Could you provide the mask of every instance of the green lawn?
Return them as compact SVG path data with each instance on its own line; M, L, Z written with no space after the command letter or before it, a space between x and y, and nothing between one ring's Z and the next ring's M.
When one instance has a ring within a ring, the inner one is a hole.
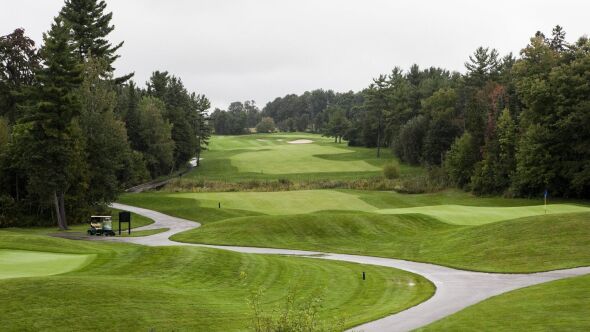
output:
M202 222L202 228L175 235L172 239L184 242L300 249L359 254L398 258L436 263L465 269L500 272L529 272L571 267L590 264L590 210L587 206L568 204L550 205L546 216L542 205L530 205L540 201L493 198L478 198L456 191L425 195L404 195L385 192L369 192L342 190L313 190L315 191L207 193L152 193L122 196L121 202L154 209L177 216Z
M94 257L94 255L73 254L53 253L33 251L17 250L0 249L0 279L47 276L52 275L65 273L80 268L90 262Z
M139 195L129 194L121 197L119 202L158 210L173 215L205 223L237 217L253 215L283 215L302 214L323 211L355 211L385 214L412 214L417 213L427 215L443 222L460 225L477 225L528 216L545 215L545 210L540 200L516 200L497 198L476 198L470 195L456 191L422 195L405 195L388 192L342 190L309 190L305 191L262 192L148 193ZM590 212L590 206L561 203L548 205L547 214L582 212Z
M418 330L419 331L586 331L590 330L590 296L590 275L587 275L533 286L503 294L484 301Z
M399 311L425 300L433 294L434 288L427 280L414 274L388 268L305 258L242 254L213 249L193 247L148 247L118 243L75 241L13 231L0 231L1 261L8 256L12 277L0 280L0 306L2 310L2 331L42 330L72 330L76 331L101 330L159 330L242 331L249 328L252 316L247 300L259 289L264 289L261 303L265 311L271 312L283 305L291 289L297 292L296 306L318 297L323 298L318 317L329 326L344 318L346 328ZM42 273L54 273L70 272L57 275L22 278L33 274L32 263L53 266ZM363 281L360 274L367 272L367 280Z
M173 240L184 242L300 249L387 257L435 263L464 269L494 272L531 272L590 265L590 213L547 215L517 219L477 226L457 226L444 223L427 216L418 214L384 215L357 213L323 213L282 216L263 216L236 218L204 225L203 227L173 236Z
M369 177L380 176L383 165L394 158L389 149L383 149L383 158L377 158L375 149L355 147L349 147L344 143L334 143L332 139L315 134L303 133L295 133L287 134L260 134L236 136L213 136L210 143L209 150L204 153L202 165L185 176L185 178L202 179L217 181L235 181L288 179L298 181L325 179L335 179L350 180ZM402 175L423 174L422 168L401 165ZM287 143L298 139L307 139L314 142L309 144L293 144Z

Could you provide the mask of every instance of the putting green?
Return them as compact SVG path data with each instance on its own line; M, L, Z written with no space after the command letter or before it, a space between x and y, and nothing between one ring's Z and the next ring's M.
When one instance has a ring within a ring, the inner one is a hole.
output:
M427 215L435 218L446 223L460 225L480 225L495 222L525 217L538 216L546 214L574 213L579 212L590 212L590 208L575 205L563 204L553 204L547 206L547 211L543 205L512 207L484 207L453 205L440 205L390 209L382 209L375 212L382 214L412 214L417 213Z
M60 274L75 270L87 264L94 259L95 255L81 254L67 254L44 252L0 249L0 279L46 276Z

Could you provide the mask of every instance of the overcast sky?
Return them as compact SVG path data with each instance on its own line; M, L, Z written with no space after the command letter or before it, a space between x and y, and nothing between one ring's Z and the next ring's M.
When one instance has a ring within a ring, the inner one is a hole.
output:
M110 38L114 42L124 40L125 44L115 65L119 73L135 72L135 80L143 85L153 70L166 70L182 78L188 89L206 95L215 107L225 108L232 101L255 100L260 107L276 97L321 88L339 91L358 90L368 86L372 78L389 71L396 65L406 68L415 62L422 67L435 66L461 71L468 56L478 46L496 47L502 54L519 51L538 29L550 35L551 28L557 24L564 26L569 41L589 33L590 0L503 0L487 1L465 0L403 0L166 0L107 0L108 10L114 13L113 22L116 27ZM28 35L38 42L63 4L63 0L1 0L0 19L0 35L8 34L18 27L25 28Z

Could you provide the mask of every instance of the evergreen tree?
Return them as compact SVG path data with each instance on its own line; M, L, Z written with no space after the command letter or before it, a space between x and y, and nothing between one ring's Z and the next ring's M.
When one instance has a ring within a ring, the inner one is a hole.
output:
M478 155L477 147L470 132L465 132L461 137L457 138L446 155L444 167L451 180L458 186L462 188L466 187L469 183L473 174L475 164L477 160L477 153Z
M562 27L558 25L557 25L553 28L552 33L552 37L548 42L551 49L557 52L563 52L567 50L568 46L568 45L565 38L566 34Z
M75 190L74 186L80 186L85 183L81 180L84 176L85 170L81 132L75 120L80 114L80 103L77 97L77 91L81 82L81 68L75 53L75 46L71 43L70 28L61 18L56 18L53 23L49 32L43 35L44 45L40 52L44 66L37 72L36 79L39 84L32 97L35 101L29 115L24 118L21 123L22 128L17 131L22 134L16 138L16 143L19 147L18 151L22 153L20 163L27 172L29 192L38 196L41 202L46 204L53 201L55 208L59 229L68 229L66 214L66 196L70 190Z
M113 31L115 27L111 25L112 13L105 13L107 3L103 0L65 0L65 4L60 13L60 17L71 27L76 48L76 52L81 62L91 57L104 59L107 64L106 71L112 73L114 71L113 63L120 57L116 53L123 45L123 41L116 45L112 45L107 36ZM116 83L121 83L131 78L134 74L129 74L116 79Z

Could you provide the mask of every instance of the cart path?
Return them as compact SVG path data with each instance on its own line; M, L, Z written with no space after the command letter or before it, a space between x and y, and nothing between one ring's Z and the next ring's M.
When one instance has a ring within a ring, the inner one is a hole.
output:
M420 275L431 281L436 287L436 292L431 298L420 304L401 312L355 327L354 331L407 331L421 327L459 311L464 308L496 295L523 287L565 278L590 274L590 267L584 267L529 274L512 274L488 273L465 271L437 265L387 258L284 249L188 244L172 241L168 238L177 233L199 227L199 223L167 215L147 209L114 203L113 208L130 211L149 218L156 221L150 225L133 229L138 231L151 229L168 228L168 231L144 237L108 238L110 240L126 242L151 246L171 246L182 245L206 247L227 250L243 253L289 255L306 256L318 259L334 260L396 268Z

